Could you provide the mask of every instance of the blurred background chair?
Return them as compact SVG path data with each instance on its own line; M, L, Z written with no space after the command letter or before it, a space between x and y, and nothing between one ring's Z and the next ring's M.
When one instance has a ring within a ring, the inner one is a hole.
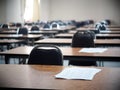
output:
M79 47L83 48L90 47L94 47L95 46L94 42L94 38L92 34L94 34L89 31L79 31L75 33L72 39L72 43L71 46L74 47ZM96 61L93 61L88 59L88 61L86 60L83 59L85 58L81 58L79 61L71 60L69 61L69 65L74 65L87 66L96 66L97 65Z
M9 27L9 25L7 24L3 24L2 23L1 28L8 29Z
M28 64L34 64L49 65L63 65L63 56L61 51L58 47L54 45L41 44L36 46L35 46L32 50L29 56L28 60Z
M51 29L50 24L46 23L43 27L43 29Z
M31 31L39 31L40 30L38 26L34 25L36 26L32 26L31 29Z
M18 22L16 23L16 27L22 27L22 23Z
M17 34L21 34L26 35L28 34L28 29L25 27L22 27L18 28Z

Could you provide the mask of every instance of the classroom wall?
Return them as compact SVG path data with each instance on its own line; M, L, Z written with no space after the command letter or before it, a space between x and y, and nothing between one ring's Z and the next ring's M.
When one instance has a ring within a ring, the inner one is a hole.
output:
M0 24L7 22L6 21L6 1L4 0L0 0Z
M21 4L21 0L7 0L6 5L6 21L9 22L22 22L23 21L22 18L23 18Z
M23 11L22 0L0 0L0 12L1 10L0 17L0 23L4 23L15 22L23 22Z
M95 21L95 22L100 21L104 19L110 19L112 22L112 24L119 24L120 26L120 0L40 0L40 20L54 20L58 19L63 20L72 20L70 19L79 20L86 20L91 19ZM0 17L0 23L17 22L24 22L23 18L24 12L24 0L0 0L0 12L1 10Z
M50 10L51 12L50 8L50 4L51 0L40 0L40 20L45 21L49 20L50 16Z
M49 7L50 13L50 18L51 20L55 19L70 20L68 19L83 20L91 19L97 21L98 21L106 19L110 19L112 22L112 24L120 24L120 0L50 0L50 9Z

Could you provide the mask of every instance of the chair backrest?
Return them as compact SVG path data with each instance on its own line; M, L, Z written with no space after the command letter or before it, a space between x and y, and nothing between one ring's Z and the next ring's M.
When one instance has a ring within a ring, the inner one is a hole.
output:
M16 27L22 27L22 24L18 22L17 24L16 22Z
M32 26L31 29L31 31L39 31L40 30L38 26L34 25L36 26Z
M17 34L21 34L26 35L28 34L28 29L25 27L22 27L18 28Z
M9 28L8 24L2 24L1 27L2 28L8 29Z
M92 33L89 31L77 31L73 36L72 41L72 45L70 46L75 47L94 47L94 37L93 33Z
M55 23L52 23L51 26L51 28L59 28L59 24Z
M41 44L36 46L32 49L32 50L29 56L28 60L28 64L34 64L49 65L63 65L63 56L61 51L58 47L54 45Z
M50 25L48 24L46 24L42 27L46 29L50 29Z

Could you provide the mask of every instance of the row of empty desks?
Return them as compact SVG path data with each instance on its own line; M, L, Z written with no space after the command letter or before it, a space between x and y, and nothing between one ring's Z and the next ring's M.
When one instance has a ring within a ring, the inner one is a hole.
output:
M98 39L120 39L120 34L95 34L97 40ZM58 34L53 37L57 38L72 38L74 34L64 33L62 34Z
M100 61L100 62L103 61L120 61L120 48L115 47L113 48L106 48L106 51L100 53L90 52L92 53L80 52L79 51L84 48L80 48L64 47L60 47L61 50L63 54L65 60L72 60L70 59L75 60L79 60L83 58L83 59L87 60ZM5 57L5 63L8 64L9 62L9 58L12 57L16 57L14 58L19 57L21 57L28 58L28 57L30 53L33 48L33 46L22 46L12 49L2 52L0 52L0 55L4 55Z
M36 35L30 34L26 35L18 34L0 34L0 39L22 39L26 40L27 44L28 42L28 45L30 40L33 46L35 40L38 40L44 37L41 35Z
M72 39L68 38L46 38L48 39L43 39L35 41L34 44L53 44L63 46L71 46L72 42ZM108 47L111 46L112 47L116 46L119 47L120 45L120 39L96 39L95 41L94 39L95 47L99 46L102 47L100 46L104 47Z
M9 45L14 44L16 45L16 43L18 47L19 46L23 43L25 43L25 41L23 40L18 40L12 39L8 40L4 39L6 40L0 40L0 45L3 52L4 48L2 47L7 46L7 50L11 48L11 46Z
M108 30L104 31L100 31L99 34L120 34L120 31L113 31ZM83 31L81 30L71 30L67 33L73 34L77 32L78 31ZM92 30L93 32L97 32L97 30Z

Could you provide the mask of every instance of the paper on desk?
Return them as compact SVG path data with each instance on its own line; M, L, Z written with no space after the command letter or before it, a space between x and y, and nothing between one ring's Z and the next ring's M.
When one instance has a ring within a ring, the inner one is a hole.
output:
M93 68L89 68L75 67L69 67L71 68L66 68L61 72L54 76L57 78L71 79L81 79L88 80L92 80L96 73L100 72L101 70L102 69Z
M101 53L107 50L107 48L84 48L79 51L80 52L93 53Z

